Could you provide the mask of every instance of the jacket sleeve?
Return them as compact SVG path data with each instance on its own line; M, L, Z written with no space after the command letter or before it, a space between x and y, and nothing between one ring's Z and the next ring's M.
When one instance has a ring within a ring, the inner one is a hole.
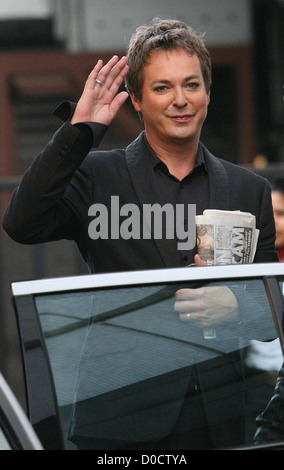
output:
M265 179L263 185L262 197L259 204L259 213L257 217L257 226L260 230L258 242L257 249L255 256L254 262L275 262L279 261L278 255L275 249L275 224L273 215L273 211L271 199L271 190L269 182Z
M12 239L18 242L27 244L38 243L66 238L73 239L74 219L71 208L64 199L64 194L74 174L94 145L98 145L108 127L98 123L82 123L73 125L67 120L54 135L43 151L39 154L30 167L25 173L19 186L15 189L10 202L5 212L2 223L4 229Z

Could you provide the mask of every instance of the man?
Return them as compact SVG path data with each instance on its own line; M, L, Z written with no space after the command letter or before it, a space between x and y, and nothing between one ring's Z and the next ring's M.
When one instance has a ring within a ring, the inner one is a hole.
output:
M127 56L120 59L115 55L105 66L100 59L89 76L85 88L72 116L70 111L71 123L68 118L24 176L20 186L14 193L3 220L3 226L11 237L21 243L37 243L65 238L75 240L91 272L103 272L184 266L192 263L195 250L177 250L176 239L146 239L142 237L126 239L119 235L92 239L88 230L92 218L87 214L93 203L102 203L111 213L111 196L119 196L120 207L133 202L138 208L148 203L196 205L196 213L201 214L205 208L240 210L255 213L257 226L260 232L255 262L264 262L277 260L274 244L275 236L269 185L265 180L243 169L213 157L200 142L200 135L210 99L211 71L209 54L201 38L181 22L156 20L148 27L143 27L137 30L130 42ZM127 91L117 92L125 77L127 86L135 109L143 116L145 131L125 149L106 152L88 153L93 145L98 145L106 129L128 96ZM68 107L65 103L56 114L67 118Z
M215 158L200 142L200 136L210 100L211 74L210 56L201 38L190 28L180 21L155 19L150 25L139 27L131 39L126 57L113 56L105 66L100 59L87 79L84 90L75 110L66 103L56 113L67 120L26 173L19 187L13 195L4 217L3 226L10 236L21 243L37 243L66 238L75 240L91 272L104 272L186 266L194 262L199 265L203 264L194 247L177 248L178 239L167 237L165 231L163 237L143 237L142 222L137 236L126 236L122 228L127 213L122 213L120 231L111 228L113 196L119 197L119 208L136 207L141 208L155 203L163 207L167 203L173 207L195 205L197 215L207 208L246 211L255 215L257 227L260 231L255 262L277 261L274 243L275 233L269 185L266 180L232 164ZM208 326L227 318L238 321L237 315L238 304L230 289L219 285L201 289L181 289L176 295L175 309L183 321L193 321ZM98 145L107 127L127 98L127 91L117 92L124 79L134 107L144 121L145 131L125 149L106 152L90 152L92 145ZM167 417L170 428L177 416L162 403L159 412ZM107 231L102 231L95 216L99 208L104 216L99 219ZM162 430L158 429L152 439L160 442ZM187 389L188 373L185 380L181 380L181 390ZM209 307L216 301L215 315L211 317ZM182 402L180 395L175 401L179 410ZM128 415L136 417L134 404ZM184 226L192 222L185 215ZM198 436L199 446L206 445ZM202 293L202 308L198 301ZM214 438L222 437L218 431ZM155 423L159 425L159 418L155 418ZM230 437L226 429L223 434ZM136 219L137 224L144 221ZM87 418L91 415L87 409ZM187 421L182 426L187 428Z
M26 173L19 187L14 193L3 219L3 227L11 237L21 243L38 243L67 238L75 240L92 273L188 266L194 262L200 265L204 264L197 254L196 246L177 248L178 237L168 237L165 228L162 237L156 236L154 229L150 237L144 233L142 208L158 204L161 208L169 204L174 208L196 206L196 214L201 214L205 208L246 211L256 215L256 227L260 230L255 262L278 261L274 245L275 231L271 204L270 187L266 180L228 162L214 157L200 142L200 136L210 100L211 72L210 56L201 37L181 21L155 19L150 25L139 27L130 41L126 57L113 56L105 66L100 59L87 79L83 93L75 109L66 102L55 113L66 121ZM92 153L90 148L99 144L107 128L127 98L128 92L117 92L124 80L134 106L144 121L145 131L125 149ZM122 230L126 215L122 210L130 206L138 208L141 218L134 220L135 234L131 234L130 221L128 233ZM113 209L114 197L119 207L119 228L114 230L111 223L117 216ZM184 231L194 228L191 220L185 210ZM178 308L188 312L190 304L180 303ZM235 302L228 291L228 303ZM100 217L96 217L99 208L104 210ZM183 319L188 318L181 313Z
M279 178L272 182L272 203L275 222L276 230L276 239L275 244L279 257L280 261L284 261L284 178Z

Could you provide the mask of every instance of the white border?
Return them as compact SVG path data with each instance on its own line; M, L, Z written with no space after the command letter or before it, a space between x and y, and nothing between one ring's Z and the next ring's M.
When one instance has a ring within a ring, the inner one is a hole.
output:
M114 273L95 274L38 280L15 282L11 283L12 293L15 296L56 292L96 288L143 284L147 284L182 281L207 280L212 279L216 280L221 279L283 275L284 277L284 263L269 263L259 264L255 263L236 266L232 265L224 266L192 267L134 271Z

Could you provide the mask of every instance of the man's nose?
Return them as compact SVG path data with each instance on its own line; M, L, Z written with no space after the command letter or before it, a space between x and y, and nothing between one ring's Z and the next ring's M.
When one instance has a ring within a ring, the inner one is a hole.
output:
M185 92L182 87L177 87L176 89L175 87L174 105L180 108L184 107L187 103L187 98L186 100Z

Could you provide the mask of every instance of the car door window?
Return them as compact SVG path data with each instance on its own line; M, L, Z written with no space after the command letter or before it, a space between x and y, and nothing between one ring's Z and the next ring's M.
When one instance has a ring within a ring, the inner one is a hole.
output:
M262 412L272 395L279 368L283 362L281 349L270 304L263 281L251 279L233 282L187 282L96 289L35 296L35 301L47 348L56 391L59 412L66 448L91 449L148 449L175 448L194 449L201 445L199 434L206 437L202 448L222 448L253 443L256 430L256 417ZM176 311L176 292L183 290L182 301L196 302L185 305L185 311ZM202 324L195 319L202 313L211 317L211 322ZM225 304L228 290L233 296ZM237 307L230 303L232 298L237 299Z
M12 450L10 445L3 431L0 426L0 450Z

